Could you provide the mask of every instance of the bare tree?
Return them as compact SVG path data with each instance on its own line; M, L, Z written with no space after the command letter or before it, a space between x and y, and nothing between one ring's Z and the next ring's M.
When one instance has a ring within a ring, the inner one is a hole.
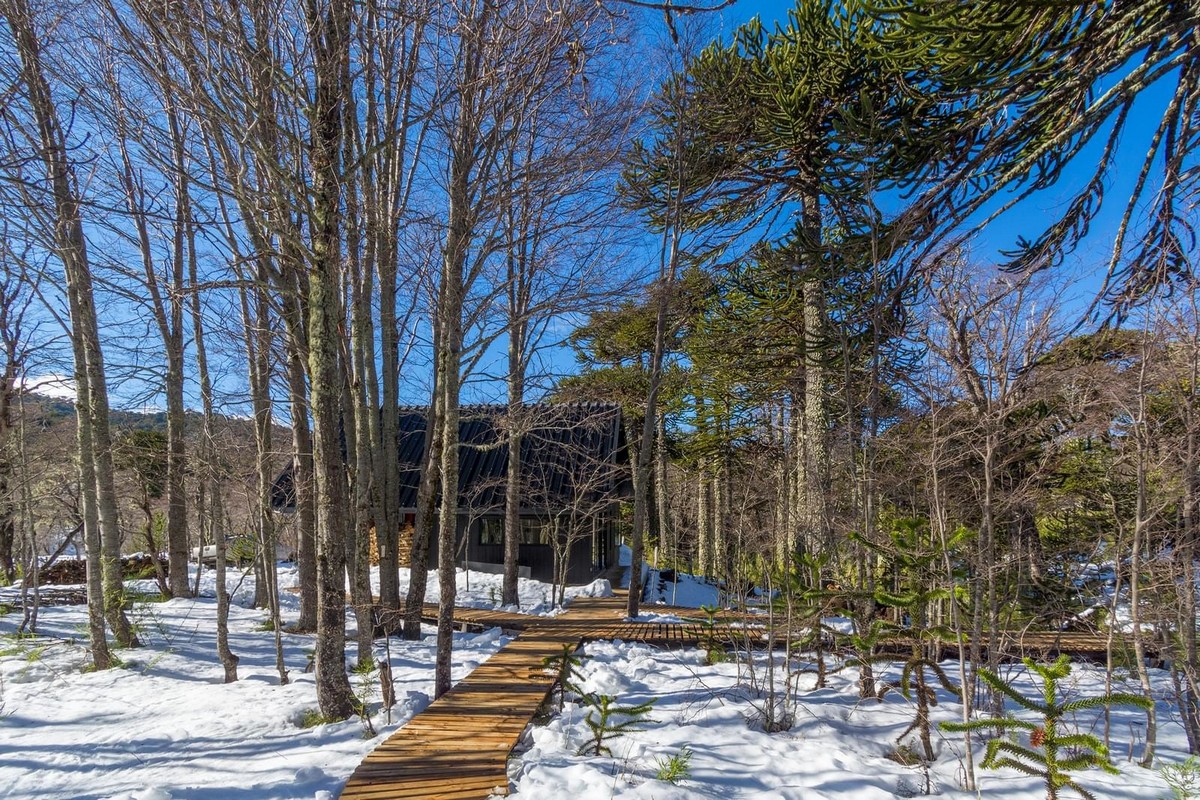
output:
M102 571L103 612L120 645L135 646L138 640L124 612L124 598L116 492L114 482L107 382L82 212L83 202L78 186L71 151L44 64L41 42L44 38L28 0L12 0L0 7L20 61L22 82L29 115L26 133L45 175L29 205L43 210L48 230L44 237L63 266L67 287L76 382L81 493L83 499L85 534L94 557L89 564L89 594L98 596ZM98 668L107 668L112 664L98 619L90 617L93 657ZM19 175L15 181L23 188L33 190ZM12 120L13 108L9 107L10 120L19 126L27 120Z
M318 619L315 651L317 694L322 714L339 720L353 713L353 695L345 668L345 548L349 502L341 449L342 389L346 366L341 359L340 331L345 317L341 292L341 157L344 151L344 117L342 107L351 97L344 67L351 47L350 6L345 0L329 0L309 6L306 13L314 54L315 95L311 115L312 146L309 155L312 170L313 214L312 254L308 284L309 369L314 427L314 460L317 483L318 542Z
M111 119L116 151L111 169L127 212L119 218L118 233L124 234L123 223L129 223L142 270L136 276L160 338L165 358L163 385L167 408L166 517L166 540L169 563L169 593L175 597L188 596L188 557L187 512L185 481L186 466L184 379L186 276L190 197L186 123L176 104L162 48L145 48L142 42L125 42L123 50L103 45L103 76L96 76L106 95L96 117ZM126 93L132 90L117 75L128 63L138 67L144 82L156 86L154 102L161 107L162 125L145 110L129 109ZM155 159L162 165L162 179L169 188L171 208L162 208L161 196L168 193L151 184L153 169L147 165ZM170 218L167 230L159 234L158 218ZM157 127L163 128L160 142Z
M613 429L616 407L611 405L571 404L561 407L541 405L529 407L534 421L527 445L532 455L528 460L531 465L530 474L524 476L521 495L522 502L533 508L544 507L548 523L545 535L554 552L552 591L556 605L563 605L574 552L582 543L599 535L599 524L612 517L613 507L619 502L615 491L625 474L626 465L614 462L602 444ZM511 445L508 458L513 459Z
M1172 450L1182 496L1180 512L1180 536L1173 560L1177 592L1175 625L1178 632L1172 668L1182 720L1191 753L1200 752L1200 653L1194 621L1197 612L1196 561L1200 548L1200 292L1200 287L1193 283L1177 294L1164 316L1167 336L1174 346L1170 348L1173 375L1165 382L1182 434L1182 440Z
M974 488L979 510L979 532L975 570L971 591L974 614L971 633L972 663L980 664L981 648L986 644L991 668L998 664L997 638L1003 626L998 571L1001 567L1002 533L1000 515L1010 498L1002 495L1001 474L1025 422L1017 417L1031 400L1033 364L1064 335L1056 323L1057 297L1038 282L1005 276L990 276L951 257L935 275L931 295L929 335L922 341L932 356L931 370L942 364L953 377L952 394L930 402L962 404L970 412L971 428L964 441L977 460L979 471ZM992 701L1002 703L997 695Z
M555 83L562 52L569 49L571 28L558 13L548 15L536 6L521 2L498 8L489 3L470 0L450 9L444 21L453 28L450 64L452 94L436 122L443 136L446 183L446 223L442 248L435 341L437 399L431 404L441 415L434 423L442 435L439 461L442 492L438 524L439 576L441 587L435 691L439 695L450 687L450 650L455 589L454 552L458 522L458 449L460 396L464 370L465 330L479 320L479 309L495 290L484 287L491 256L501 249L499 207L506 188L502 183L502 170L512 142L535 111L544 105ZM484 349L476 344L476 360Z
M31 347L29 327L26 323L33 294L25 285L20 273L7 258L0 261L0 385L0 570L8 583L16 578L16 565L13 552L17 530L17 510L20 505L16 481L18 450L16 436L20 433L14 429L16 405L24 388L22 382Z
M524 411L527 392L538 387L537 358L543 350L561 345L563 337L552 334L556 322L587 310L628 289L612 266L617 254L612 241L620 236L610 187L624 150L633 111L611 56L615 19L609 20L596 5L570 4L563 7L558 36L566 34L565 47L575 57L549 64L536 89L544 98L514 123L519 131L510 140L499 171L508 190L498 200L503 242L504 331L507 342L507 411L505 419L511 450L519 451L530 421ZM517 567L521 476L519 460L509 459L505 515L506 525L502 602L517 605ZM598 89L591 78L604 72L613 88Z

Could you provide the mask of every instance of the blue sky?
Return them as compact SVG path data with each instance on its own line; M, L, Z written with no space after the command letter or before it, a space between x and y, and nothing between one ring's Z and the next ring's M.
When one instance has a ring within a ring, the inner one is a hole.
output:
M1114 230L1122 213L1125 199L1140 167L1144 149L1154 127L1160 121L1170 88L1162 85L1151 88L1138 102L1114 172L1107 188L1108 197L1100 215L1082 246L1068 258L1061 272L1063 279L1076 284L1071 294L1080 308L1084 307L1099 286L1104 265L1110 254ZM1086 178L1090 160L1086 151L1066 172L1057 185L1030 198L1007 213L979 235L973 245L972 252L977 262L988 263L999 260L1002 251L1011 248L1019 237L1034 238ZM717 13L716 26L727 35L755 15L760 15L767 27L784 18L794 3L757 0L740 0L732 6ZM574 369L570 353L561 352L549 357L555 369L566 371ZM648 17L652 25L662 27L661 15ZM118 382L115 400L120 403L122 399ZM1100 148L1093 146L1093 157Z
M1121 143L1116 164L1105 187L1105 201L1087 236L1076 251L1067 257L1061 270L1062 278L1073 285L1069 293L1082 310L1100 288L1116 231L1154 130L1161 120L1170 96L1172 75L1144 92L1136 102ZM982 264L1003 261L1003 252L1012 248L1021 236L1032 239L1042 232L1048 222L1058 216L1075 191L1084 185L1102 149L1104 136L1103 132L1067 167L1056 185L1027 199L1007 212L978 234L972 244L971 255ZM796 3L765 0L740 0L721 12L722 28L727 35L739 25L758 15L769 30L775 21L786 21L787 13ZM1013 195L1005 193L980 216L980 220Z

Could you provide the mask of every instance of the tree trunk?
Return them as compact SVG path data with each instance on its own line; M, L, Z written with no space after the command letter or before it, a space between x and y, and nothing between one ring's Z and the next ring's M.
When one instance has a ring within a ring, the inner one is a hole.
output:
M443 429L440 366L435 362L434 389L426 421L424 449L420 482L417 497L410 557L410 582L405 604L404 639L415 640L420 638L421 618L428 578L429 550L433 532L437 495L441 472L442 434Z
M801 421L802 435L804 524L810 547L815 547L821 552L833 552L836 544L832 541L827 501L830 476L829 425L826 397L827 370L826 365L827 315L821 277L814 263L807 263L802 277L803 307L803 355L804 407ZM814 251L821 246L823 234L819 196L810 195L803 198L803 223L807 246ZM809 253L808 260L815 261L815 257Z
M354 459L353 482L353 525L346 549L351 579L351 594L357 629L357 657L359 666L372 665L375 618L370 581L370 539L378 489L374 467L378 430L373 375L375 334L371 321L370 303L373 292L373 271L364 268L362 260L357 180L346 179L347 249L350 272L351 310L351 362L350 379L346 387L346 408L343 418L353 420L353 441L346 444ZM353 116L346 111L347 127L352 123ZM349 86L349 77L344 75L342 80Z
M248 379L255 430L257 494L254 523L258 544L256 562L256 605L268 608L275 635L276 666L281 686L289 682L282 652L281 623L275 562L275 523L270 506L271 487L273 483L272 464L273 416L270 395L270 355L272 342L267 284L267 269L264 261L260 258L253 293L253 311L250 304L251 290L243 289L240 295L248 370ZM228 601L218 597L218 616L221 611L221 603Z
M67 145L41 61L39 42L28 0L12 0L3 10L12 33L21 63L31 110L34 116L53 207L54 248L63 265L68 291L73 350L76 361L77 399L81 465L81 490L85 504L85 533L88 529L88 518L94 516L92 531L98 529L97 553L103 587L103 610L120 646L136 646L138 642L124 611L123 573L120 558L121 533L118 525L106 378L94 301L94 294L77 187ZM94 634L92 645L98 668L111 665L106 649Z
M344 368L339 355L344 314L341 298L340 205L341 195L340 154L343 146L342 103L349 102L349 90L343 84L344 60L349 57L350 35L349 9L344 0L332 0L307 7L308 22L314 55L315 102L312 109L310 159L312 175L312 255L308 280L309 324L308 355L314 440L314 470L317 488L317 631L315 649L317 698L322 715L330 719L344 719L354 712L354 699L345 666L346 525L350 515L341 442L341 394Z
M637 616L643 587L641 569L643 559L644 539L649 509L648 489L650 481L652 456L657 432L658 399L661 386L662 366L666 347L667 325L670 292L673 288L678 244L677 240L672 243L668 258L670 267L656 288L658 295L654 343L649 369L647 395L635 469L633 526L631 549L631 569L626 614L631 620Z
M701 458L696 480L697 498L697 537L697 561L700 574L709 577L713 576L715 571L713 517L711 489L712 486L707 473L707 458Z
M441 303L438 312L440 342L441 454L441 498L438 523L438 566L440 591L435 674L435 699L451 688L451 660L454 603L456 591L455 551L459 500L459 415L462 347L463 275L470 233L468 214L468 187L470 176L469 137L474 135L474 128L466 121L460 119L457 146L451 168L447 242L443 261ZM475 64L475 58L468 58L468 64Z
M1142 629L1141 597L1143 560L1143 551L1147 546L1146 536L1150 521L1148 480L1147 401L1146 395L1150 388L1147 378L1149 353L1149 347L1143 345L1137 390L1138 402L1134 426L1136 469L1135 515L1130 557L1130 622L1138 677L1144 696L1153 701L1152 686L1147 666L1145 642L1145 635ZM1145 748L1139 765L1149 769L1153 764L1156 750L1157 716L1155 706L1146 708Z
M10 338L11 332L7 316L8 308L0 308L0 333L5 339L5 361L3 373L0 377L0 573L5 583L11 584L16 576L16 567L13 554L16 528L15 523L17 505L13 498L16 489L13 484L14 460L12 402L17 396L17 375L21 354L17 352L18 343ZM3 295L0 300L9 301L10 297Z
M240 659L229 647L228 625L230 599L227 589L227 550L225 538L224 513L220 484L215 468L214 438L215 434L212 385L209 377L199 292L192 292L192 310L194 343L204 418L200 452L203 475L200 491L208 493L208 504L216 556L215 573L215 589L217 604L217 653L224 670L224 682L229 683L238 681L237 667ZM258 501L261 510L269 503L269 493L263 492ZM192 259L191 282L194 287L197 281ZM262 493L264 488L261 473L257 488ZM198 571L203 565L197 563Z
M142 262L143 280L166 360L164 383L167 411L166 541L168 556L169 577L163 591L173 597L189 597L185 475L186 465L184 387L184 342L183 329L185 221L188 187L188 177L178 121L173 108L167 107L167 115L171 124L171 152L174 168L171 173L175 191L171 268L168 280L169 296L164 300L147 218L150 213L145 191L128 148L127 118L116 77L112 79L116 107L118 147L121 159L120 181L126 197L127 209L135 229ZM150 552L157 554L159 549L151 542ZM169 88L164 86L164 94L169 97Z
M658 522L658 540L660 548L665 552L668 545L673 540L669 506L668 467L665 418L660 415L658 422L658 433L656 441L654 472L656 515Z
M973 641L986 642L988 653L988 668L994 672L999 668L999 604L996 580L997 559L994 516L995 472L996 451L998 447L995 434L989 430L985 435L983 458L983 495L981 505L979 577L983 581L979 597L981 612L976 617ZM994 690L990 692L991 713L996 717L1003 716L1004 702L1002 693ZM978 655L973 649L973 658ZM988 419L985 424L992 425Z
M501 601L504 606L519 606L518 577L520 538L520 508L522 496L521 454L525 422L524 415L524 363L521 355L524 346L521 335L520 324L510 325L508 384L508 405L505 419L508 432L508 458L506 466L504 545L504 568Z
M17 632L38 633L38 615L40 604L40 573L42 567L38 553L34 511L33 489L27 448L27 417L23 397L19 399L20 429L16 444L20 469L21 501L24 532L27 538L27 566L25 579L22 583L22 596L23 618ZM98 615L100 623L100 635L104 633L102 615ZM69 541L74 534L68 534L64 541ZM53 555L48 563L53 563Z
M435 700L451 688L451 662L453 631L453 616L456 588L455 550L458 518L459 442L459 377L461 350L452 343L461 338L461 320L444 317L444 336L451 342L443 353L442 400L443 405L442 426L441 475L442 497L439 508L438 541L439 607L435 672Z
M300 593L300 615L293 628L298 632L312 632L317 626L316 488L314 478L313 443L308 420L310 411L307 397L308 389L304 357L305 327L301 322L303 311L299 297L289 300L285 295L283 317L286 330L287 368L293 448L293 484L295 496L297 521L297 564Z

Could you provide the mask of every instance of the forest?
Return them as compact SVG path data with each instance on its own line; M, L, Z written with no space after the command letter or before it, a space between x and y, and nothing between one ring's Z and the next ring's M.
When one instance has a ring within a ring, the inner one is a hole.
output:
M325 721L360 716L353 675L375 659L376 634L418 641L426 596L438 600L433 696L452 687L463 425L481 404L501 409L502 445L515 454L558 404L619 405L629 490L619 503L619 534L631 557L627 617L649 610L644 573L702 577L732 606L757 597L808 632L785 651L780 699L766 704L764 728L785 731L794 720L798 663L856 665L863 699L875 696L884 660L905 665L898 691L918 697L919 760L934 760L926 696L935 682L958 681L968 789L975 788L970 739L1004 716L1003 639L1007 632L1089 632L1104 639L1105 696L1144 713L1140 765L1156 766L1156 732L1178 724L1191 754L1200 754L1200 650L1196 628L1200 514L1200 281L1194 268L1200 132L1200 9L1185 0L986 0L800 0L784 11L722 0L243 0L0 0L0 580L20 587L19 634L37 633L42 569L84 557L89 668L117 668L140 643L121 557L162 551L152 575L164 599L197 595L204 547L214 553L215 651L227 683L240 679L228 628L238 560L254 561L255 605L268 611L280 683L287 683L284 635L310 636L316 702ZM508 458L497 606L521 608L518 556L531 477ZM414 514L401 506L402 411L426 415ZM286 621L276 558L294 551L298 607ZM286 467L295 491L283 515L272 489ZM1049 796L1074 784L1041 757Z

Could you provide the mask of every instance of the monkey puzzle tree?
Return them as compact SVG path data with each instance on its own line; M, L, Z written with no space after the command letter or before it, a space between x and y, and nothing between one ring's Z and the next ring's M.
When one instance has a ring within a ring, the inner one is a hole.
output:
M890 223L876 205L876 196L909 182L915 163L939 158L939 133L954 111L907 76L921 64L922 54L905 49L880 47L875 20L865 2L827 2L798 4L771 32L757 18L738 30L729 44L712 44L665 84L662 94L688 109L694 123L683 143L690 173L678 183L681 225L687 228L719 227L733 233L722 242L722 253L749 243L757 276L741 275L744 284L774 283L779 291L758 285L747 297L775 295L775 308L787 314L773 325L790 355L791 489L788 553L798 547L829 549L833 525L829 508L831 351L836 340L831 324L833 287L850 271L875 275L857 300L866 316L899 303L905 286L903 276L877 276L904 238L906 229ZM663 191L672 154L670 139L660 135L660 144L640 150L631 171L636 198L652 198L651 187ZM664 131L678 119L668 115L659 126Z
M1028 775L1043 778L1046 789L1046 800L1058 800L1060 789L1069 788L1087 800L1095 800L1095 795L1078 784L1070 772L1094 766L1114 774L1118 771L1111 763L1107 747L1091 733L1073 733L1063 729L1073 715L1113 705L1129 705L1143 709L1153 705L1153 701L1143 696L1121 693L1112 693L1066 701L1060 694L1059 682L1069 676L1071 669L1069 657L1062 654L1053 664L1039 664L1028 658L1023 659L1025 666L1042 680L1042 700L1026 698L1007 681L989 670L981 669L979 674L988 685L1023 708L1042 716L1038 722L1008 716L957 723L942 723L941 728L950 731L980 730L991 728L1013 733L1028 732L1028 746L1006 738L993 738L988 743L986 755L980 766L987 768L1011 768Z
M1200 176L1195 155L1200 128L1200 49L1196 45L1200 11L1195 4L1168 0L1073 0L1062 3L997 2L945 3L938 0L871 0L869 33L883 50L907 58L921 53L923 64L903 66L909 79L946 97L955 124L944 128L938 160L909 159L923 188L904 216L921 251L968 238L1012 206L1079 170L1084 177L1054 204L1062 210L1039 235L1018 239L1008 266L1017 271L1056 266L1088 233L1100 213L1117 166L1141 161L1121 211L1099 296L1121 310L1145 297L1157 284L1192 280L1196 243L1188 216Z

